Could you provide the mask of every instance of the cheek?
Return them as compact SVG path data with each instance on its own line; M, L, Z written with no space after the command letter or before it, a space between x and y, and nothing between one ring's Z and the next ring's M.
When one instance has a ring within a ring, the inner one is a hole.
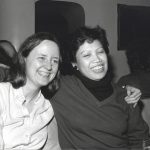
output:
M57 66L53 66L53 71L56 72L58 71L59 67L59 65L55 65Z
M77 60L77 67L82 70L82 69L86 69L88 65L86 64L89 64L85 61L80 59L81 60Z
M105 60L105 65L108 71L108 61L107 56Z
M82 61L84 60L78 62L78 68L80 72L86 76L86 75L90 73L89 64L89 62L87 61Z
M108 62L107 55L103 55L101 58L105 64L105 66L108 66Z
M26 71L30 73L32 72L32 73L36 71L36 70L40 65L38 63L34 62L34 63L30 61L31 62L26 62Z

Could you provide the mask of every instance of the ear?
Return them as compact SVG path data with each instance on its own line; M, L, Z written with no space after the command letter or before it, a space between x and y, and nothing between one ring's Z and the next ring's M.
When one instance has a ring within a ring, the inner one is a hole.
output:
M73 67L77 67L77 64L75 62L71 62L71 63Z
M73 62L71 63L73 67L74 68L77 70L78 70L77 63Z

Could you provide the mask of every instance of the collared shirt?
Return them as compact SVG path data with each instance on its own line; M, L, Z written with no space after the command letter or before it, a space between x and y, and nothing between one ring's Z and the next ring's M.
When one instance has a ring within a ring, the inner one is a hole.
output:
M0 83L0 129L3 131L0 131L0 135L3 139L4 149L29 150L37 150L41 148L44 144L46 142L47 136L47 125L50 121L54 115L52 107L49 101L45 99L41 92L39 92L39 93L36 99L35 98L33 109L31 113L30 114L28 110L23 104L25 100L25 97L23 93L22 88L16 89L14 89L10 83ZM0 144L2 145L1 141Z

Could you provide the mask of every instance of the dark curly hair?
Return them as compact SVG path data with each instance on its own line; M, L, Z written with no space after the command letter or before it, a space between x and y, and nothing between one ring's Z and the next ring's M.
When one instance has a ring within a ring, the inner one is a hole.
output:
M70 42L70 50L71 60L72 62L76 62L76 55L77 51L82 44L86 41L89 43L91 43L95 40L101 41L100 42L102 45L107 55L109 53L109 49L108 47L109 45L106 37L106 33L104 29L103 29L99 26L93 27L95 28L84 26L77 29L77 30L70 35L69 44Z

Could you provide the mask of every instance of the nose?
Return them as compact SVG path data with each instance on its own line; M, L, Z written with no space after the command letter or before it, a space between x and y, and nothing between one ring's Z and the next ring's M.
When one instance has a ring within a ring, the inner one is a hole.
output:
M94 61L97 62L102 61L100 57L96 54L95 54L93 58Z
M46 62L48 63L45 63L45 66L47 70L52 70L52 64L50 62Z

